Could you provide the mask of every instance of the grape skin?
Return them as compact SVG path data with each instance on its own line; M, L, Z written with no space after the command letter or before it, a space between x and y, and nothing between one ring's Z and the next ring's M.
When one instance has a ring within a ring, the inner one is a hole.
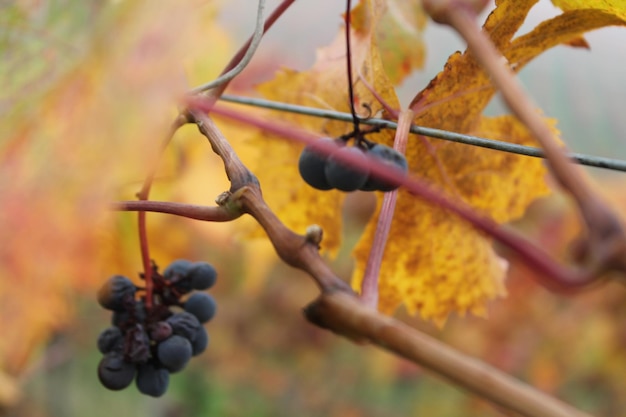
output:
M108 328L101 332L98 338L97 345L98 349L100 353L105 354L113 350L121 352L123 348L124 338L121 330L117 327L113 326Z
M208 333L204 327L201 327L197 333L194 342L192 342L192 356L196 356L204 352L208 345L209 341L209 337Z
M208 294L199 292L191 295L184 304L184 309L195 316L200 323L205 323L212 319L216 312L216 303L213 297Z
M192 314L188 312L183 312L174 314L165 321L170 324L172 331L174 335L179 335L188 339L189 341L194 342L199 328L202 326L198 319Z
M156 342L160 342L168 338L172 335L172 329L169 323L161 321L151 325L149 330L150 338Z
M188 275L189 279L191 282L191 287L196 290L205 290L211 288L215 284L217 277L217 272L214 267L210 264L205 262L198 262L189 270Z
M134 364L124 361L123 354L116 352L108 352L101 360L98 367L98 376L100 381L103 386L111 390L121 390L129 386L134 378L136 373L136 367Z
M170 264L163 272L163 276L165 280L173 282L174 287L181 292L186 293L192 290L192 285L189 276L190 270L194 267L194 263L185 259L177 259Z
M99 290L97 295L97 299L100 305L106 309L116 311L124 311L125 303L129 300L133 299L136 291L136 287L129 278L121 275L115 275L108 279L105 283Z
M151 363L139 365L136 380L136 386L141 393L154 397L160 397L166 392L169 384L169 371L166 369L158 367Z
M150 357L150 340L142 324L137 324L128 330L125 335L125 354L127 359L135 363L145 363Z
M174 335L159 344L157 348L157 355L160 362L169 372L177 372L183 369L189 361L192 355L192 346L189 340L181 336Z
M400 170L406 173L408 170L408 164L405 156L396 150L386 145L380 144L376 144L369 149L368 153L381 162L389 166ZM363 191L380 191L387 192L397 189L397 186L370 176L364 185L359 189Z
M300 156L298 164L299 172L304 181L312 187L321 190L329 190L333 188L328 182L325 175L325 169L328 157L315 151L312 148L307 146L303 150ZM334 141L329 138L323 138L319 140L329 142L329 143Z
M324 171L326 179L329 185L342 191L355 191L364 185L367 181L369 172L352 168L343 162L339 161L337 156L351 154L366 161L367 159L363 151L356 147L349 147L345 146L337 150L329 157Z
M177 259L171 263L163 272L163 277L167 280L172 280L176 275L181 277L186 275L193 266L193 262L186 259Z

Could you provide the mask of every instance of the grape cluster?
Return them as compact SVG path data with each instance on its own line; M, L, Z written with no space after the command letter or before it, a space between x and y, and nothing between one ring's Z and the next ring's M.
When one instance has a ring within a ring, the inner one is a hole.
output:
M305 147L300 156L298 167L301 176L308 185L320 190L327 190L336 189L348 192L357 190L368 191L393 191L397 186L370 176L369 172L352 168L340 161L340 155L346 155L350 154L366 162L368 154L392 168L398 169L405 173L409 170L406 158L396 150L386 145L361 141L353 146L347 146L343 139L334 140L327 138L322 138L321 140L329 143L334 142L340 145L330 156L319 153L309 146Z
M209 336L203 324L211 320L217 311L214 297L203 291L211 288L216 282L217 274L212 265L204 262L193 262L181 259L173 262L160 274L157 267L153 266L152 276L153 284L151 307L148 308L146 289L135 285L129 278L121 275L112 276L98 291L97 298L100 305L106 309L113 311L112 325L100 334L97 344L99 351L104 355L98 366L98 377L103 386L112 390L121 390L128 387L134 380L139 392L157 398L166 392L171 374L182 370L192 357L201 354L208 346Z

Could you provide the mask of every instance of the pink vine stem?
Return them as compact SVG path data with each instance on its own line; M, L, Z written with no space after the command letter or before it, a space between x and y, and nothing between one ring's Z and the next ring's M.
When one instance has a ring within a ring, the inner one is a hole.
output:
M560 265L553 260L543 251L521 236L509 229L502 227L492 220L477 213L469 206L463 203L453 200L426 182L417 178L407 176L397 170L370 157L363 161L348 155L339 155L338 160L358 170L369 171L380 179L391 184L403 186L411 193L456 215L472 224L475 228L488 234L509 248L532 268L539 273L536 277L542 284L555 290L567 291L577 287L588 285L593 279L593 271L582 271ZM248 124L293 141L304 143L321 154L328 155L337 148L334 144L317 140L317 136L286 125L281 125L273 121L262 120L210 102L201 98L191 98L188 103L190 107L206 112L211 112L233 120Z
M361 300L368 306L377 309L378 301L378 287L382 261L392 222L394 215L398 192L397 189L384 194L383 200L372 245L363 277L361 289ZM400 113L398 124L394 141L394 149L403 154L405 153L408 140L408 133L415 114L410 110Z

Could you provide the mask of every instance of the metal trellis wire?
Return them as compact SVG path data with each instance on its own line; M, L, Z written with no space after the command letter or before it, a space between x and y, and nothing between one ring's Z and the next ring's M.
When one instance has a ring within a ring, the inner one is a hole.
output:
M545 158L543 151L535 147L510 143L504 141L489 139L431 128L413 125L410 130L413 133L431 137L501 151L522 155L541 158ZM229 102L287 112L348 122L352 122L351 114L329 110L296 105L255 98L227 95L222 95L221 100ZM582 165L618 171L626 172L626 161L615 159L579 153L568 153L569 157L572 161ZM393 130L397 129L397 123L376 117L360 121L364 124L374 125Z

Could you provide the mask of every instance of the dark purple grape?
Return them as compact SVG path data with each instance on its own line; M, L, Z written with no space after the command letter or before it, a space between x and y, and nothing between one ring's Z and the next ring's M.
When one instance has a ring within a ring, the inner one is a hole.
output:
M186 338L178 335L174 335L157 345L157 356L161 364L170 372L177 372L183 369L189 361L192 355L192 343Z
M164 279L171 282L176 289L181 293L189 293L192 289L191 281L188 275L190 270L194 267L194 263L185 259L177 259L170 264L165 270L163 274Z
M191 287L196 290L205 290L211 288L215 284L217 277L217 273L215 269L211 264L204 262L197 262L189 271L188 276L191 282Z
M141 393L154 397L160 397L166 392L169 384L169 371L164 368L158 367L151 363L147 363L138 366L136 381L136 386Z
M125 357L134 363L145 363L150 357L150 340L142 325L141 324L137 324L125 332L125 347L124 351Z
M117 311L123 311L126 304L133 300L136 291L136 287L129 278L121 275L115 275L108 279L106 283L99 289L97 296L98 301L101 306L107 309Z
M386 145L380 144L376 144L368 150L369 154L389 166L400 170L405 174L408 170L408 164L405 156L396 150ZM397 186L370 176L365 184L360 189L364 191L383 191L385 192L395 190Z
M136 365L125 361L123 355L117 352L109 352L101 360L98 367L98 376L100 381L103 386L111 390L121 390L130 385L136 374Z
M184 304L183 306L186 311L194 315L200 323L205 323L212 319L216 312L216 303L213 297L207 293L197 292L191 295Z
M202 326L198 319L192 314L188 312L182 312L171 315L166 321L171 327L174 335L179 335L186 338L191 342L195 340L198 330Z
M178 277L182 277L186 276L190 269L194 266L193 262L186 259L177 259L170 264L163 272L163 277L167 280L172 280Z
M117 327L113 326L106 329L99 335L97 343L98 349L103 355L111 351L122 352L124 344L124 338L121 330Z
M196 356L200 354L205 351L208 345L209 341L209 337L208 333L204 327L201 327L198 332L192 345L192 356Z
M325 175L325 169L328 157L315 151L312 148L307 146L303 150L300 156L298 164L299 172L305 182L314 188L321 190L329 190L333 188L328 182ZM328 138L321 138L321 140L330 143L334 141Z
M350 147L346 146L337 150L329 157L325 167L325 176L328 183L331 187L347 192L357 190L365 184L368 178L368 172L353 168L338 160L338 156L349 154L361 159L365 162L367 159L363 151L356 147Z

